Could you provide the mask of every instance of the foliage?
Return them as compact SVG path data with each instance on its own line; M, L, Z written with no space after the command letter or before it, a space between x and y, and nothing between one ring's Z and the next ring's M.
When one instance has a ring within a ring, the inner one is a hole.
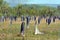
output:
M10 7L8 3L2 0L0 0L0 6L1 4L0 9L0 14L8 16L13 15L13 16L17 16L26 15L24 16L28 15L32 15L30 16L35 15L37 16L40 15L38 16L43 15L50 15L48 16L57 15L55 14L59 15L57 14L58 12L57 8L54 7L44 6L32 4L31 5L25 4L24 5L20 4L14 7Z

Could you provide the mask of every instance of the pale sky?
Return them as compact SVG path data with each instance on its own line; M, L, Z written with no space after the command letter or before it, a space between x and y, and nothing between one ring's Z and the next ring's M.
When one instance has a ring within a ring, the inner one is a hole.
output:
M18 3L25 4L60 4L60 0L6 0L9 4L14 6L15 5L20 4Z

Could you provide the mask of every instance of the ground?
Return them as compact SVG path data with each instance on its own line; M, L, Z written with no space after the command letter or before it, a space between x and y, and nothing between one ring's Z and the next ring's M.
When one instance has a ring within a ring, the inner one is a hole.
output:
M34 35L34 21L31 21L30 24L30 28L29 29L25 29L25 35L24 39L23 38L20 34L19 36L20 30L21 21L19 19L15 22L14 20L13 23L14 24L10 25L8 20L3 23L0 22L0 40L55 40L60 40L60 20L56 19L56 22L55 23L51 22L51 25L50 23L49 28L45 21L45 19L42 19L40 25L38 27L39 30L45 34L39 35Z

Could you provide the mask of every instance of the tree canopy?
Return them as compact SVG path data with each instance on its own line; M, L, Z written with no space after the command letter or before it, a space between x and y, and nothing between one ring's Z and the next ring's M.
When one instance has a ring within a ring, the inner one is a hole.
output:
M60 8L59 6L58 8L47 6L43 6L35 4L31 4L31 5L26 4L22 5L24 4L19 4L14 7L10 7L8 3L6 1L0 0L0 16L4 15L8 16L13 15L13 16L17 16L26 15L24 16L28 15L32 16L33 15L39 16L44 15L49 15L50 16L55 15L59 15L60 13L58 9L59 8Z

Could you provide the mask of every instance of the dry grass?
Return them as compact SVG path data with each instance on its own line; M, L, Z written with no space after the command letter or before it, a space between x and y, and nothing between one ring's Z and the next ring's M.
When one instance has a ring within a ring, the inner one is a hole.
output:
M60 21L58 20L56 20L56 23L54 23L52 22L49 26L49 28L45 21L46 20L42 19L41 23L38 27L38 28L41 32L45 32L44 33L43 35L34 35L34 21L31 21L30 26L30 28L25 30L25 35L24 40L58 40L60 37ZM5 23L0 23L0 40L22 40L23 39L21 35L19 35L20 31L20 25L21 21L17 20L17 22L14 22L14 20L12 25L9 25L9 21L3 22Z

